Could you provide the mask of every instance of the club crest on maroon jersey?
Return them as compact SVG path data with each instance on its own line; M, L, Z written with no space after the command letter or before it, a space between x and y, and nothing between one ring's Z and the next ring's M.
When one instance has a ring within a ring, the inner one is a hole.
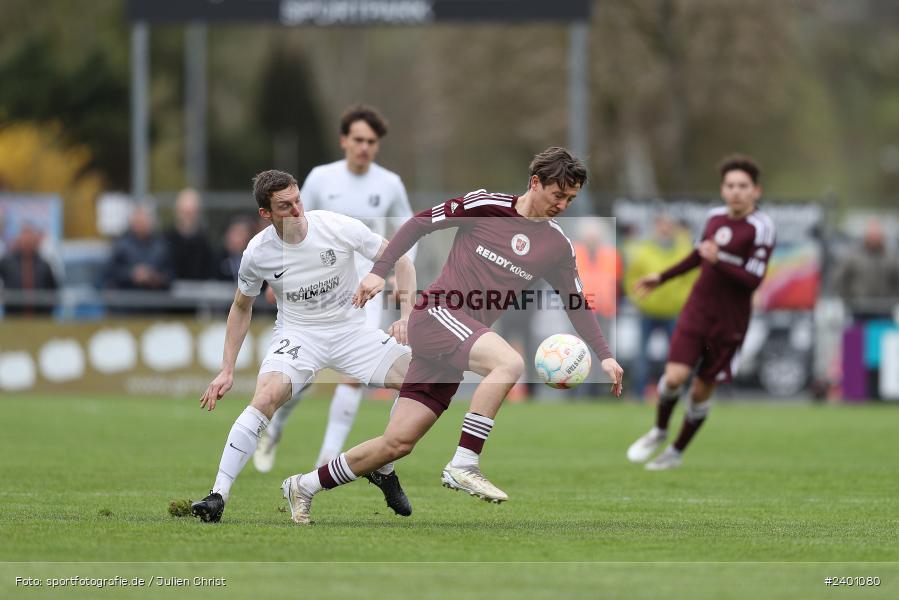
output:
M733 236L733 232L729 226L723 226L718 228L714 235L714 242L719 246L724 246L728 244L731 240Z
M520 256L527 254L530 248L530 240L525 234L517 234L512 238L511 247L515 253Z

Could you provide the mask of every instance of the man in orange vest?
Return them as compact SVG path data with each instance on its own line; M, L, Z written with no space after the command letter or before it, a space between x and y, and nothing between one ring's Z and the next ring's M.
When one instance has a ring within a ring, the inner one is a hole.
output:
M613 243L608 242L612 238L611 223L604 223L600 217L587 217L580 220L577 241L574 245L578 270L584 289L584 294L595 314L602 330L606 333L610 347L615 348L615 329L614 324L617 311L617 303L621 289L622 261L618 251ZM592 396L599 393L599 383L593 382L580 387L583 391Z

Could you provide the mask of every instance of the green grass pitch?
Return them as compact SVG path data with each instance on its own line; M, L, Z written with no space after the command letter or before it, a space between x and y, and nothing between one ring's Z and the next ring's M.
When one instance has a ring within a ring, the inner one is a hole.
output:
M328 406L323 398L305 399L288 424L273 473L259 475L249 464L236 484L221 524L210 525L166 513L171 499L204 497L212 482L227 432L245 400L228 396L211 415L200 410L195 399L39 398L4 396L0 398L0 597L211 597L276 597L296 592L294 597L523 598L760 598L899 597L899 417L894 406L822 406L749 402L718 403L679 470L652 474L625 461L625 448L652 423L651 407L610 402L508 405L502 409L481 461L485 472L510 495L510 502L497 506L440 487L440 471L456 446L464 407L454 405L398 469L415 509L412 518L396 517L387 509L378 490L363 480L315 497L312 528L291 525L278 487L285 476L309 469L318 450ZM382 432L389 408L383 402L365 402L349 442L354 443ZM50 589L46 578L117 576L150 580L143 586L97 589L78 583ZM825 586L825 577L880 577L880 586ZM194 583L193 577L226 578L226 588ZM15 577L39 577L43 585L27 587ZM154 577L185 578L181 586Z

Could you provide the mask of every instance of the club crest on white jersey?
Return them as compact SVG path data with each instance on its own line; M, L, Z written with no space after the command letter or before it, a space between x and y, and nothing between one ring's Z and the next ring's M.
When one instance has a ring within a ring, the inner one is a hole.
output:
M320 258L324 266L333 266L337 260L336 255L333 249L328 249L320 253Z

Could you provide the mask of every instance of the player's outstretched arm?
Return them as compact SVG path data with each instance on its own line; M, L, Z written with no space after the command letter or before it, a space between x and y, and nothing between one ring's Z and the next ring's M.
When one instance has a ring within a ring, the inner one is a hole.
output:
M652 275L642 278L635 285L635 291L638 295L638 298L642 298L658 286L672 278L677 277L701 265L702 259L698 249L695 249L681 261L660 274ZM641 290L645 290L641 294Z
M602 369L609 375L613 382L611 390L613 395L620 397L623 390L623 369L615 359L610 357L601 362Z
M376 261L371 272L385 278L401 256L406 255L416 242L422 237L438 230L461 226L467 222L474 223L473 217L482 216L489 213L493 206L480 206L475 204L466 209L465 198L455 198L418 213L408 220L397 230L386 249Z
M217 401L223 397L233 386L233 373L239 351L249 328L252 312L254 297L247 296L237 290L227 320L222 366L221 371L209 385L201 398L200 406L210 411L214 409Z
M656 274L652 274L642 277L635 282L634 287L634 292L638 299L642 299L659 286L661 282L661 276L657 272Z

